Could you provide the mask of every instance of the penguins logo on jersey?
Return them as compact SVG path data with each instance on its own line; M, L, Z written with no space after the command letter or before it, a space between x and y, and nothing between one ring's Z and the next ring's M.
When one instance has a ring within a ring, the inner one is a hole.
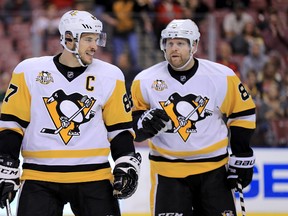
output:
M204 119L208 116L212 115L212 111L205 109L209 99L206 97L197 96L193 94L189 94L185 96L181 97L178 93L174 93L165 101L160 102L160 104L172 121L173 123L173 133L178 133L184 141L187 141L191 133L197 133L197 129L196 124L199 121Z
M54 82L54 80L50 73L46 71L41 71L40 73L39 71L37 78L36 76L36 81L41 82L39 83L44 84L46 85L52 82Z
M55 128L44 128L40 131L43 133L50 134L55 134L53 135L59 134L66 146L73 136L80 136L80 125L89 122L95 115L95 111L91 110L91 109L96 101L94 98L90 98L86 95L84 96L78 93L74 93L69 95L66 95L63 90L57 90L49 97L44 97L43 100L55 126Z

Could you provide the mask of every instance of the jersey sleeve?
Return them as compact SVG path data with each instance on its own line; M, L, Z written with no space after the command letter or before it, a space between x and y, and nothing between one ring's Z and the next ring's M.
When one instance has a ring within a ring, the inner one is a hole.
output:
M252 98L241 82L237 76L228 76L227 79L228 86L226 96L222 105L220 109L225 113L228 119L228 127L235 126L246 128L254 129L256 127L256 123L255 104Z
M134 111L145 110L143 111L150 109L150 107L148 103L145 100L143 96L143 92L141 90L141 84L140 80L134 80L131 87L131 92L133 104L133 105L132 109L134 113Z
M4 116L3 118L13 118L13 120L19 124L22 128L26 128L27 127L29 122L30 122L30 108L31 100L30 93L25 80L24 73L14 73L11 80L9 85L4 99L3 102L1 110L1 117ZM14 125L13 129L14 129L19 128L17 129L20 134L22 130L18 130L20 128L15 125Z
M0 152L3 153L13 155L19 155L21 143L22 141L25 129L27 128L30 121L30 109L31 99L29 90L26 83L24 73L16 73L14 72L6 93L1 109L0 124Z
M135 139L136 142L141 142L154 136L153 135L144 131L142 130L144 129L138 129L137 123L139 119L141 116L145 111L150 109L150 106L145 100L142 93L140 83L141 83L140 80L136 80L132 82L131 90L133 105L132 112L133 110L133 128L136 134Z
M237 76L228 76L227 80L228 84L227 93L223 103L221 107L222 112L226 114L227 118L227 125L231 132L230 144L231 148L233 154L239 154L244 153L251 152L250 143L251 138L256 127L256 107L254 102L252 98L247 91Z
M116 80L115 88L114 89L111 95L106 103L103 108L103 119L105 123L106 127L108 131L108 138L111 140L118 134L126 130L129 130L134 137L134 132L132 128L132 122L131 103L129 98L126 92L125 83L123 80Z

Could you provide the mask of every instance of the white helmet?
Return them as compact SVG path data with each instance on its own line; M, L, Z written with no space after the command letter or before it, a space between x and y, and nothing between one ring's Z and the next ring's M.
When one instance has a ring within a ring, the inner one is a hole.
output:
M102 32L103 26L102 27L102 22L99 20L94 16L88 12L84 11L72 10L67 12L61 17L59 25L60 38L60 42L66 50L75 54L79 62L82 66L88 66L83 64L78 53L79 45L80 38L82 33L95 33L99 34L99 38L97 41L97 45L100 46L104 47L106 44L106 33ZM76 46L75 50L71 50L67 48L66 44L67 38L65 38L65 37L66 32L67 33L73 34L72 35L75 40Z
M193 55L196 53L198 44L200 39L200 34L199 30L197 26L192 20L188 19L173 19L161 33L160 45L160 49L164 52L164 56L167 61L166 52L166 43L168 38L179 38L188 39L189 41L191 50L190 51L190 56L187 62L182 66L176 69L180 70L185 68L193 58Z
M191 49L195 40L198 44L200 38L200 34L199 30L197 26L192 20L188 19L173 19L161 33L160 46L161 50L164 51L166 46L166 39L169 38L181 38L188 39L190 43Z

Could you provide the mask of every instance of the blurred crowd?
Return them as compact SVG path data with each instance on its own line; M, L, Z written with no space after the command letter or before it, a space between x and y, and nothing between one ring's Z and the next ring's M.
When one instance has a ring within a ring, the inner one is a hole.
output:
M174 18L191 18L199 26L201 34L199 47L195 57L202 58L207 58L225 65L233 69L247 87L257 106L257 130L254 136L252 146L259 147L288 147L288 141L288 4L288 0L166 0L12 0L0 0L0 39L1 43L0 64L0 102L3 100L13 69L21 60L35 56L54 55L62 50L59 40L58 23L62 14L71 9L86 10L92 13L104 23L104 29L108 34L108 42L106 48L98 50L96 57L117 65L122 69L126 77L128 91L132 80L139 71L164 59L159 47L160 31Z

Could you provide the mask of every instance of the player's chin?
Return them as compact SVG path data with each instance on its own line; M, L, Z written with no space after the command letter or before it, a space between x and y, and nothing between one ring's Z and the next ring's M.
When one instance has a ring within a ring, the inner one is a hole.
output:
M83 63L87 65L90 65L92 63L93 59L93 56L92 58L88 58L82 59Z
M183 64L178 62L172 61L170 63L172 67L177 68L181 67L182 65L183 67Z
M169 59L171 64L176 64L174 65L178 64L181 64L181 59L178 57L172 57Z

